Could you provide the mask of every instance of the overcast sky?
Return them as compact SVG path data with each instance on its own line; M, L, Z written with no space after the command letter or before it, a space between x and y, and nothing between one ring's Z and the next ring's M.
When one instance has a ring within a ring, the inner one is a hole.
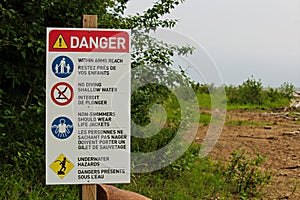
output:
M225 84L232 84L237 85L250 78L252 74L255 79L261 79L265 87L267 86L278 87L284 82L293 83L296 87L300 87L300 0L187 0L183 4L177 7L168 18L180 19L175 30L192 39L197 43L204 48L207 53L216 65ZM133 14L137 12L141 12L151 6L153 0L131 0L128 5L128 9L126 14Z

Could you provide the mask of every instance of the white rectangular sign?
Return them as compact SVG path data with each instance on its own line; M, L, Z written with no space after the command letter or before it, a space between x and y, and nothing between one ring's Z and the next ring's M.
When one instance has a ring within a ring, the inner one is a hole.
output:
M130 68L130 30L86 29L54 28L47 28L46 95L46 184L87 184L110 183L130 183L130 85L131 81Z

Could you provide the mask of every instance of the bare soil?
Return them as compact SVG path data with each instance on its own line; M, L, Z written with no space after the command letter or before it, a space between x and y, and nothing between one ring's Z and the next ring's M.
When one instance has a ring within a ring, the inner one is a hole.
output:
M267 156L266 162L262 165L262 170L269 170L272 174L272 178L271 185L266 188L264 192L263 199L291 199L300 200L300 183L297 186L297 182L300 182L300 121L297 118L300 113L293 114L282 111L278 111L274 112L261 110L247 110L235 109L237 110L228 111L226 117L226 121L221 135L213 149L208 155L214 160L226 162L230 161L232 151L241 148L256 151L256 150L261 154ZM208 126L203 126L199 128L196 142L201 143L206 133ZM296 186L296 191L293 191Z

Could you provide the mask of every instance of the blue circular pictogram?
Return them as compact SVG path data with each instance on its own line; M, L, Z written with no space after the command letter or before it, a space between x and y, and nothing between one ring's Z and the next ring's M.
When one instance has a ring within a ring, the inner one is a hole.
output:
M72 135L73 129L73 124L71 120L69 118L65 117L57 117L52 123L51 129L54 136L59 139L65 139Z
M65 78L71 75L74 69L74 65L72 61L69 57L65 56L60 56L56 58L55 58L53 62L52 63L52 70L55 75L60 78Z

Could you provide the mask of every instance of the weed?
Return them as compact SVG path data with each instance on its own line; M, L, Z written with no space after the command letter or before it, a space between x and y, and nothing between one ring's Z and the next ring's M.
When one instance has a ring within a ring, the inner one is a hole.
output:
M252 196L256 196L260 195L262 188L270 183L271 176L269 172L267 172L260 170L259 166L263 163L265 158L257 152L254 157L250 153L250 156L246 154L246 149L240 149L242 150L237 150L232 153L232 158L229 165L227 167L224 174L225 178L225 182L228 184L229 188L233 193L238 195L243 198L248 198Z
M297 189L299 182L298 180L295 180L294 185L292 189L291 195L294 195Z

